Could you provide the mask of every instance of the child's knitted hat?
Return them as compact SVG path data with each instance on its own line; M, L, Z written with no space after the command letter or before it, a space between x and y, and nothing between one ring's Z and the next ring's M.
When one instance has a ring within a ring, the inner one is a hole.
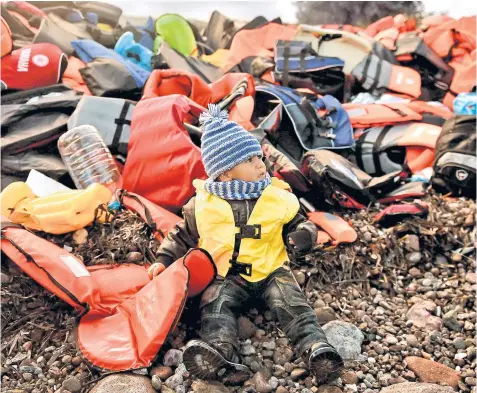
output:
M207 175L214 180L227 171L239 164L254 156L262 156L262 150L259 141L247 131L235 122L228 120L228 114L226 110L221 111L218 105L208 104L208 111L201 114L199 120L202 126L203 132L201 140L201 149L202 159Z

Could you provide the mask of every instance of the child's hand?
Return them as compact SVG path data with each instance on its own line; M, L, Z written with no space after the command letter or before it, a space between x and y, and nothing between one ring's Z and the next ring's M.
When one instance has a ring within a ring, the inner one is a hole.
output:
M155 277L157 276L165 270L167 268L161 263L154 263L149 267L148 272L149 279L151 280Z
M311 234L306 230L297 230L299 231L292 232L288 234L288 243L293 251L294 252L301 254L309 252L314 248L312 243Z

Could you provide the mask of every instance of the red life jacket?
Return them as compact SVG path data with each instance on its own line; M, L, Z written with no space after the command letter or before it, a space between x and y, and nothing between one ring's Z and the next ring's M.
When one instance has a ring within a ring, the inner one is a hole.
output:
M52 85L59 83L66 68L68 61L66 56L57 46L47 43L40 43L26 46L20 49L15 50L9 55L3 57L1 66L2 70L1 80L3 89L25 90Z
M175 94L170 96L152 98L139 101L134 110L131 123L131 134L128 146L128 156L123 174L123 187L129 191L139 194L152 202L173 212L178 212L182 207L196 192L191 182L195 179L207 179L201 158L200 149L194 145L182 122L189 122L192 116L198 117L205 109L186 97Z

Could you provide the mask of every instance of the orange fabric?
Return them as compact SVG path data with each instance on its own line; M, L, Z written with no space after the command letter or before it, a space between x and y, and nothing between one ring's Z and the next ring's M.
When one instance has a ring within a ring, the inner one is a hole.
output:
M392 28L395 26L394 19L392 16L388 16L382 18L375 22L371 24L365 29L365 33L370 36L373 37L381 31Z
M216 269L208 253L200 249L193 249L151 281L148 279L147 270L144 266L132 265L102 265L86 268L81 261L61 248L21 228L7 227L2 230L1 249L10 258L26 273L41 285L67 302L81 312L88 312L81 318L78 328L78 345L84 356L96 366L111 370L119 371L150 366L168 335L175 327L182 313L187 297L200 294L216 276ZM162 223L159 217L155 222L159 227ZM27 256L20 252L18 248L23 249Z
M309 212L308 215L309 220L325 231L330 235L333 240L333 244L336 245L342 243L351 243L357 240L357 234L355 230L344 220L341 217L333 215L329 213L321 212Z
M191 180L207 178L201 159L200 149L194 145L182 123L189 122L192 114L196 119L205 109L186 97L174 94L170 96L141 99L134 109L131 125L131 134L128 146L128 155L123 174L123 180L124 188L138 194L152 202L173 212L178 212L183 206L195 193Z
M416 20L413 18L409 18L402 14L397 14L399 15L394 16L394 23L395 27L399 30L400 33L414 31L416 28Z
M381 31L375 35L375 39L380 42L385 46L392 51L396 49L395 45L397 40L400 33L398 29L399 28L394 27L392 28Z
M399 62L406 62L411 61L413 60L413 56L410 54L402 54L404 55L396 56L396 60Z
M62 248L22 228L9 227L2 229L2 234L9 239L1 238L0 249L24 272L43 287L69 304L79 312L83 312L90 308L95 308L101 301L99 294L95 289L94 282L81 261ZM29 255L28 259L14 244ZM2 218L2 222L8 222L8 219Z
M260 79L267 82L277 85L279 85L279 83L275 81L275 79L273 75L273 70L268 70L270 71L267 71L260 76Z
M433 15L423 18L421 22L420 29L422 30L426 30L431 27L440 26L450 21L455 21L455 19L450 17L449 16L440 14L441 15Z
M439 116L445 119L448 119L454 116L454 113L446 108L439 105L433 105L427 102L423 101L412 101L408 103L407 102L407 106L416 112L420 114L430 114L434 115Z
M437 139L440 134L442 128L431 124L419 123L409 125L404 133L399 139L397 143L398 146L403 146L410 147L419 146L422 148L428 148L434 150L435 148Z
M476 85L476 68L477 64L475 60L467 66L463 66L456 68L456 70L449 91L444 98L443 103L451 109L453 109L453 101L458 94L464 92L470 92Z
M147 270L142 266L131 264L126 265L99 265L87 267L87 269L91 275L95 288L101 300L97 306L88 313L89 317L97 317L107 315L114 311L116 307L136 293L142 288L150 282L149 278L147 274Z
M393 19L394 24L396 27L397 28L401 28L405 25L407 18L406 16L402 14L397 14L399 15L395 15Z
M409 18L405 21L404 26L403 26L399 28L400 32L408 32L415 31L417 27L417 24L415 19L413 18Z
M68 61L68 65L62 77L62 82L67 86L77 91L82 92L86 95L92 95L88 87L85 83L79 70L82 68L86 67L86 64L78 58L74 56L69 56Z
M407 106L407 104L399 103L385 104L358 104L346 103L342 106L347 112L353 128L365 128L396 124L422 120L422 116ZM397 111L393 110L392 108L399 110Z
M415 70L408 67L403 67L394 65L391 70L391 74L388 86L388 89L395 92L407 95L414 98L418 98L421 94L421 77L419 73Z
M3 18L4 17L0 17L1 19L1 56L2 58L7 55L11 53L13 48L13 44L12 40L11 31L8 25Z
M316 244L319 245L327 243L332 241L332 238L324 231L318 230L317 233L317 239Z
M248 85L243 97L249 97L255 95L255 83L253 78L250 74L240 73L232 73L224 75L223 77L209 85L198 76L198 75L174 69L167 70L154 70L151 74L145 85L142 99L179 94L183 95L205 108L210 103L217 103L231 93L234 86L246 77ZM243 113L236 109L238 102L234 102L229 110L229 119L235 121L248 130L255 128L250 122L251 112L249 117L244 117Z
M428 29L422 36L424 42L436 52L440 57L445 58L449 53L452 47L456 44L456 48L461 48L470 53L476 48L476 19L474 15L473 17L464 17L457 20L452 19L444 23L440 24Z
M222 70L228 71L247 57L254 56L260 56L269 58L273 58L274 54L274 48L277 40L292 40L296 34L296 29L284 25L273 23L269 23L256 29L248 30L242 30L236 33L232 41L226 62Z
M200 292L212 281L215 275L215 270L209 255L201 249L194 249L173 264L137 292L117 306L111 315L100 317L89 314L82 318L78 328L78 343L83 355L95 365L107 369L119 371L149 366L157 354L168 335L175 327L182 313L189 291L189 282L193 274L200 273L202 278Z
M418 172L426 168L433 166L435 156L434 149L414 147L407 147L406 150L406 163L410 170L413 174Z

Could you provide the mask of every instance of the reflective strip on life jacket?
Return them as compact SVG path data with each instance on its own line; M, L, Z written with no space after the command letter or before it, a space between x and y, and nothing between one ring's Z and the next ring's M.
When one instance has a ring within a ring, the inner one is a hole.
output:
M379 57L373 54L369 54L366 58L361 61L351 72L357 79L365 90L372 92L387 91L406 95L415 98L419 97L421 93L421 78L418 72L410 68L394 65L385 60L380 59Z
M407 124L370 128L362 135L357 142L356 155L358 166L371 175L380 175L403 169L405 163L413 173L432 165L436 141L441 131L441 127L429 124L411 122ZM390 158L389 152L394 148L398 148L402 147L402 154L399 154L399 149L396 149L394 161Z

